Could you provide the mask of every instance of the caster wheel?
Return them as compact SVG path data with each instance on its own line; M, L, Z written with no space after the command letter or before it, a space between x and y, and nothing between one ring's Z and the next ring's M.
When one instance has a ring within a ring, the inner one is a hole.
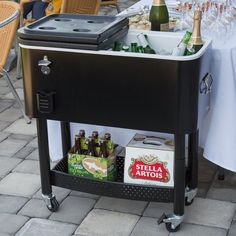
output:
M50 200L51 205L47 205L47 208L52 212L56 212L58 210L59 206L59 204L55 197L54 197L51 199Z
M170 232L176 232L180 229L180 225L179 225L174 229L172 229L171 224L172 223L166 223L166 229Z
M189 202L188 203L187 198L185 198L185 206L190 206L194 201L194 199L191 200L191 202Z

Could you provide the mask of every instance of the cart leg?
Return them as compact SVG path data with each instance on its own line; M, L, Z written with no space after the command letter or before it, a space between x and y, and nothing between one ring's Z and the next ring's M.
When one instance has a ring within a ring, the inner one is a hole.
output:
M166 227L169 232L174 232L178 231L182 222L184 218L185 196L185 135L183 134L176 134L175 137L175 160L174 179L175 183L174 192L174 214L168 215L163 214L163 216L159 219L158 223L165 223Z
M52 193L52 189L50 179L50 161L48 143L47 120L45 119L39 118L41 119L37 119L37 126L38 138L39 156L40 172L41 180L42 196L49 210L53 211L53 212L57 210L59 206L59 205L55 197Z
M68 152L71 146L70 137L70 127L69 122L61 122L61 130L62 144L63 156L67 155Z
M185 205L191 205L197 193L198 181L198 143L199 133L198 129L195 133L189 134L188 153L188 170L187 175L188 181L188 185L186 188L185 198L186 197Z

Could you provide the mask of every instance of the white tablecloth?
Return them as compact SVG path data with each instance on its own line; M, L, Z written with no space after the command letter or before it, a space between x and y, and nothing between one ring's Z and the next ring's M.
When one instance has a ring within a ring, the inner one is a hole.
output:
M234 35L224 44L217 44L213 43L211 70L214 80L211 95L211 108L209 112L202 116L200 128L200 143L204 150L204 157L222 167L236 172L236 36ZM90 135L93 130L97 130L102 133L109 132L112 134L115 142L125 146L136 132L154 135L159 135L159 133L115 128L71 123L71 129L72 133L71 137L74 137L75 132L82 128ZM60 159L62 156L60 134L60 123L49 121L49 145L51 160ZM142 5L151 5L152 0L142 0L135 4L127 10L121 13L126 13L137 9ZM164 136L171 138L170 135L165 134Z

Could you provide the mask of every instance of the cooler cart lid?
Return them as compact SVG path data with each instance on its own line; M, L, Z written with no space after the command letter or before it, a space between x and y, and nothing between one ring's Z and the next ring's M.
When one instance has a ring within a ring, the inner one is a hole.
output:
M128 19L124 17L106 16L89 15L79 14L54 14L43 18L29 25L22 28L18 31L18 36L23 39L27 39L44 41L65 42L81 43L92 44L99 44L103 42L108 39L115 34L119 33L121 30L128 27Z

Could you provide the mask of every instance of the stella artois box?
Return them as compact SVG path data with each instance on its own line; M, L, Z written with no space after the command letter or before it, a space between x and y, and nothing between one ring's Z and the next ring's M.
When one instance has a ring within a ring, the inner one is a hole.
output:
M163 138L157 137L152 137L136 134L127 146L126 149L125 159L124 178L124 183L129 183L147 185L152 185L170 187L174 187L174 149L173 140L167 140Z

